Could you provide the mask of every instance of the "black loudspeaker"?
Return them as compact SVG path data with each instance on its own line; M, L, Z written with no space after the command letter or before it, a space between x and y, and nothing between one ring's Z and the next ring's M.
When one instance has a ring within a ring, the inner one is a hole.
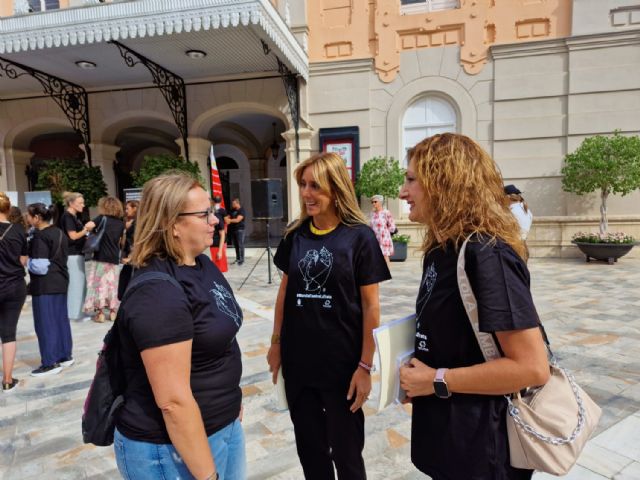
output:
M279 219L283 218L282 183L281 179L272 179L269 178L265 179L252 180L251 184L253 215L253 219Z

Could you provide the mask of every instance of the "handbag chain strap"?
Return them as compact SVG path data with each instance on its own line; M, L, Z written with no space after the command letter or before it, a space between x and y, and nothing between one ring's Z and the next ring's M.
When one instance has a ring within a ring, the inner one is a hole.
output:
M469 240L467 236L460 249L457 262L457 281L463 305L483 355L486 361L494 360L501 357L499 350L491 333L481 332L479 328L477 301L470 284L465 268L465 251ZM551 365L562 371L568 380L574 394L578 407L578 420L576 428L568 437L557 437L544 435L536 430L519 416L520 412L517 406L512 402L511 395L504 395L508 403L508 412L518 426L541 441L554 445L561 445L572 443L581 432L585 424L585 411L582 399L579 392L578 387L572 374L564 368L559 366L548 345L544 343L551 355Z
M512 401L511 396L505 395L508 403L508 413L519 427L529 434L546 443L558 446L572 443L580 434L584 427L586 414L583 402L578 390L578 387L572 374L567 370L555 364L555 367L562 371L566 377L571 387L578 406L578 421L576 426L572 433L566 437L547 436L537 431L530 425L523 420L519 415L520 412L518 408Z
M13 223L9 223L9 225L3 234L0 238L0 241L4 239L7 234L11 229L13 227Z

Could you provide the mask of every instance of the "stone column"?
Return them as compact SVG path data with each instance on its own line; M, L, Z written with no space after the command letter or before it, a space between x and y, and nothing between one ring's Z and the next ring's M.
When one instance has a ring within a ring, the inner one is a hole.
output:
M310 157L312 153L311 138L313 134L312 130L304 128L300 128L298 132L299 134L299 157L296 156L296 147L295 130L291 129L282 133L282 137L286 140L288 191L286 192L288 200L288 217L290 221L298 217L300 210L299 194L297 182L294 176L294 172L297 165L302 161Z
M116 159L116 153L120 150L120 146L105 144L97 144L91 143L90 146L92 154L92 165L100 167L105 182L107 187L107 195L117 196L115 174L113 166Z
M24 200L22 193L29 190L29 185L25 170L30 163L30 161L33 156L33 152L14 149L6 149L7 177L7 182L8 190L19 191L19 201L21 205Z
M200 173L204 181L204 188L211 194L210 173L208 160L210 151L211 142L209 139L198 137L188 137L187 139L189 150L189 160L197 162L200 170ZM181 155L186 159L183 139L181 138L175 140L176 144L180 147Z

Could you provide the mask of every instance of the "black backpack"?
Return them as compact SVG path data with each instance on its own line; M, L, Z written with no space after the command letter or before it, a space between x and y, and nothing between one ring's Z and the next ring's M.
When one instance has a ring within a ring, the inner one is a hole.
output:
M98 355L95 374L85 401L82 418L82 434L84 443L91 443L97 446L108 446L113 443L115 426L115 413L124 401L123 396L126 385L125 377L120 357L121 348L118 327L122 309L120 309L115 320L114 324L105 336L103 346ZM153 280L164 280L170 282L182 290L182 287L175 278L166 273L155 271L149 271L134 277L126 288L126 291L122 299L122 306L134 290L145 282Z

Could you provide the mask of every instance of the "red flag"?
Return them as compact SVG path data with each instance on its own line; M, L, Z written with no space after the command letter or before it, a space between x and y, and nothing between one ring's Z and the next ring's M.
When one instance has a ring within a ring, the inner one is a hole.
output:
M224 198L223 196L221 183L214 153L213 145L211 145L210 150L211 175L212 197L217 196L221 197L221 208L225 208Z

